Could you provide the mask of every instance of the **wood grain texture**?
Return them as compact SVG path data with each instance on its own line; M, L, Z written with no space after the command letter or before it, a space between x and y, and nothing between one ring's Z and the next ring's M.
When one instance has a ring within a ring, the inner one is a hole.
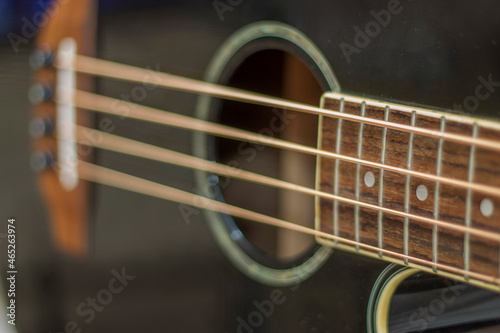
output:
M57 247L64 252L76 255L85 255L88 250L89 202L90 184L80 180L76 188L70 191L64 190L59 181L57 171L57 141L53 135L47 135L33 142L33 150L52 152L55 158L55 167L40 172L38 178L39 186L49 211L53 238ZM46 43L55 54L61 40L67 37L74 38L77 43L78 53L86 55L94 55L96 38L96 25L97 13L96 0L69 0L67 1L56 1L46 10L46 14L49 19L46 25L41 28L36 43L36 47ZM53 87L55 86L56 70L50 66L36 72L34 76L34 82L48 83ZM35 106L32 112L33 116L55 118L55 105L51 100ZM77 88L85 90L92 90L94 81L90 78L79 75L77 79ZM92 154L88 147L78 146L79 159L88 160L92 159ZM88 126L92 123L86 113L77 112L77 123Z
M361 156L358 156L358 147L360 124L351 121L341 120L340 154L380 163L385 153L385 164L401 168L408 168L410 134L387 128L386 151L382 151L383 128L365 124L362 129L362 143ZM436 183L411 176L407 212L415 215L442 220L460 225L466 225L466 204L467 190L440 183L438 211L434 211L436 196ZM335 160L321 158L320 163L320 186L322 191L334 193L335 182L338 181L338 194L349 199L356 199L356 186L359 186L358 200L379 206L380 169L363 166L359 167L360 175L356 178L357 169L356 164L338 161L338 175L335 174ZM377 236L379 231L376 211L337 202L339 212L335 213L335 205L331 200L321 199L320 204L320 230L333 234L335 216L338 216L339 236L352 240L356 238L355 222L356 210L359 210L359 242L378 247L379 240ZM482 239L477 236L470 236L470 270L498 279L500 268L499 257L500 251L499 242ZM472 192L470 225L474 228L500 233L500 199ZM467 181L471 152L471 145L443 141L441 175L450 178ZM463 233L437 228L437 262L463 269L466 261ZM439 139L414 134L410 169L429 174L437 174ZM433 226L410 218L408 230L408 255L429 261L433 260ZM500 188L500 154L477 148L475 155L474 182L486 184ZM441 116L445 118L445 131L471 137L473 124L469 121L460 121L455 117L449 119L446 113L415 112L415 126L440 131ZM405 189L407 176L384 170L382 207L405 212ZM384 213L382 219L382 248L404 254L404 218ZM328 151L335 152L339 119L323 117L321 148ZM411 112L391 106L388 121L407 125L411 125ZM365 117L383 120L385 108L366 103ZM495 140L500 139L500 130L479 126L478 137ZM343 112L361 116L361 103L343 101ZM495 208L491 216L484 216L480 209L481 201L486 198L491 199ZM325 109L342 110L340 99L326 98L324 102ZM418 185L424 185L429 193L423 202L415 195ZM370 188L364 181L364 176L369 170L375 177L375 184Z

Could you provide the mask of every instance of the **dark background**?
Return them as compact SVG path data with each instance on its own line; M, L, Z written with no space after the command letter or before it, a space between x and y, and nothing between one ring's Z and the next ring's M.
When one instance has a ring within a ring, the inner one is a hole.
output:
M17 54L7 37L10 32L22 36L23 17L29 18L43 7L36 1L1 1L0 16L0 137L0 209L2 221L15 217L17 225L17 314L17 326L23 332L63 332L67 321L74 320L84 332L166 332L186 329L200 332L215 322L217 308L212 306L218 297L212 290L219 289L215 276L222 273L219 266L222 258L208 234L200 216L188 224L183 221L176 204L122 191L99 187L96 191L99 207L116 207L112 209L98 209L92 221L108 221L96 223L92 238L94 253L87 259L68 257L53 248L47 214L35 181L36 176L29 166L30 142L28 131L30 108L27 96L32 74L28 61L33 48L33 38L29 38L29 43L20 45ZM181 61L182 55L159 40L147 40L151 31L166 31L177 39L188 38L196 32L176 32L176 21L165 22L156 7L165 12L172 1L100 1L100 55L144 67L157 68L166 72L168 59L185 67L185 74L201 73L205 64ZM89 325L76 312L77 306L108 286L113 270L121 271L136 277ZM128 167L133 170L143 166L152 176L191 191L195 187L190 171L173 168L165 169L155 164L131 159ZM190 135L186 132L147 126L139 130L139 135L147 134L152 144L156 140L168 141L185 152L189 151ZM194 100L193 96L165 94L159 90L150 92L145 103L161 106L167 98L175 98L179 112L189 113L186 105ZM130 93L133 84L98 81L100 90L120 98L122 93ZM117 133L129 131L136 123L116 118L112 121L118 126ZM209 285L196 283L203 279L193 267L200 267L211 276ZM7 238L0 238L2 264L6 263ZM104 163L110 160L122 163L119 157L110 154L98 157ZM6 233L6 223L2 223L0 232Z
M17 221L18 308L17 321L23 332L62 332L69 319L77 322L84 332L202 332L223 331L238 315L252 311L251 300L268 298L269 289L260 288L233 270L212 239L201 215L187 223L182 219L177 204L105 187L97 187L93 257L85 259L67 257L53 248L47 214L35 183L35 175L29 167L30 143L28 128L30 107L27 98L32 73L28 65L33 40L15 52L7 37L8 32L20 33L23 17L28 17L41 8L39 3L13 0L0 2L0 30L3 37L0 46L0 202L1 232L6 233L6 220L14 216ZM500 82L500 37L499 5L493 1L445 1L434 4L419 5L417 1L401 1L406 10L360 54L347 63L337 47L341 41L353 42L353 26L361 26L371 20L370 10L384 9L388 1L322 1L312 6L306 1L298 1L287 7L287 1L245 1L221 23L210 1L102 1L99 22L99 57L143 67L159 68L163 71L200 79L211 56L221 42L237 28L253 21L266 19L292 23L309 34L328 56L344 91L386 99L392 99L450 109L475 91L478 76L492 74ZM187 190L195 189L191 171L123 157L110 153L102 153L98 155L99 163L132 172L142 169L152 179ZM115 118L116 133L135 135L150 143L174 147L181 152L190 152L190 134L184 131L150 125L138 126L136 122ZM120 272L123 266L135 278L89 325L76 312L77 306L108 286L114 268ZM154 89L143 103L193 115L194 96ZM297 316L282 314L285 319L293 320L293 331L304 332L321 328L326 319L319 311L304 307ZM132 84L99 80L99 92L119 98L133 88ZM480 104L474 115L498 119L500 92ZM355 331L362 319L356 317L356 312L345 310L345 320L354 323L342 331ZM5 264L6 238L0 238L0 254ZM333 300L338 294L326 288L323 293ZM251 305L241 305L237 301L246 295ZM340 309L348 307L349 300L342 300ZM262 329L271 333L272 324Z

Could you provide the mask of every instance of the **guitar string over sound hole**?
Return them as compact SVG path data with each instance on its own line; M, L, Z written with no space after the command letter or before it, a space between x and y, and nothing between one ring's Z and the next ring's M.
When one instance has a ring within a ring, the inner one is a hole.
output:
M337 80L324 56L306 36L289 26L276 22L264 21L248 25L235 32L215 54L206 71L204 80L313 105L318 104L324 91L339 91L340 87ZM211 229L221 248L236 267L249 277L266 285L287 286L299 283L313 274L332 254L331 248L318 244L313 236L296 233L232 216L207 211ZM313 188L315 183L316 158L295 152L244 142L195 134L193 148L197 156L252 172ZM198 100L196 113L198 117L225 125L313 147L317 145L318 117L310 114L306 114L202 96ZM310 228L314 228L315 214L314 198L306 198L300 193L221 177L214 185L214 197L223 202L295 223ZM197 174L197 182L206 186L208 174L201 172Z
M259 90L263 93L295 99L310 104L317 103L321 97L322 91L314 76L299 59L288 53L278 50L266 50L256 52L245 58L229 78L227 85L249 90ZM232 140L214 138L217 154L216 159L225 164L234 165L246 170L279 178L296 183L304 184L310 188L314 187L315 158L294 153ZM271 109L222 100L217 118L220 123L269 136L289 140L311 146L315 146L317 134L317 119L313 116L285 110ZM249 209L263 212L314 229L314 198L242 182L224 177L221 181L221 192L226 202ZM286 260L300 256L316 245L312 236L305 236L238 218L233 218L239 231L232 240L246 239L252 246L275 259ZM219 184L219 179L215 182L210 182L210 176L208 181L212 186Z

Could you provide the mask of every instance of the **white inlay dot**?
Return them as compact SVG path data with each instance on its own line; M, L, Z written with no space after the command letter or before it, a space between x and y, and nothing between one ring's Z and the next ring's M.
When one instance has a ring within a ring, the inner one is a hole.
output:
M494 209L494 205L492 201L490 199L486 198L482 200L480 204L480 210L484 217L490 217L493 213Z
M374 174L370 171L367 171L364 176L364 181L366 186L368 187L372 187L375 183L375 178Z
M417 198L421 201L423 201L427 199L428 195L428 191L426 186L421 184L417 187L416 192Z

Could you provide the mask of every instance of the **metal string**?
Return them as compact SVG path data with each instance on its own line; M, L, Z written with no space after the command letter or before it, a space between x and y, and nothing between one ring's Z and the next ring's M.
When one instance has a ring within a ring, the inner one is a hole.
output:
M391 257L402 259L406 259L411 263L428 267L435 266L442 270L459 275L467 275L472 278L492 284L500 284L500 279L480 273L469 271L455 267L395 252L385 249L351 240L321 231L302 226L283 220L231 205L154 182L99 166L83 161L79 161L79 177L85 180L151 196L163 199L231 215L256 222L296 231L313 236L335 241L351 246L357 246L368 251L375 253L380 252Z
M56 62L54 67L74 70L83 73L122 80L152 84L168 89L212 96L231 100L296 111L342 119L415 134L467 145L474 145L481 148L500 152L500 141L478 138L469 136L395 123L388 121L363 117L332 110L327 110L314 106L234 88L192 79L156 71L147 70L132 66L81 55L76 55L73 63L63 62ZM417 110L429 114L433 114L424 109L406 107L398 105L398 109ZM360 103L365 100L350 96L345 97L341 94L336 94L343 98ZM391 104L371 101L371 105L383 108ZM485 123L480 125L491 126L491 122ZM469 119L461 116L462 120ZM154 74L154 80L150 77ZM497 128L500 130L500 123Z
M476 192L498 197L500 197L500 188L489 185L455 179L379 163L356 158L319 149L251 132L174 113L127 102L131 106L128 110L126 116L130 118L157 123L163 125L177 127L211 134L216 136L250 142L303 153L311 155L334 159L384 170L404 175L408 175L414 177L466 189L470 189ZM126 103L120 100L78 90L74 91L74 105L79 108L121 116L125 116L121 111L113 107L118 101ZM56 101L59 103L65 103L65 101Z

